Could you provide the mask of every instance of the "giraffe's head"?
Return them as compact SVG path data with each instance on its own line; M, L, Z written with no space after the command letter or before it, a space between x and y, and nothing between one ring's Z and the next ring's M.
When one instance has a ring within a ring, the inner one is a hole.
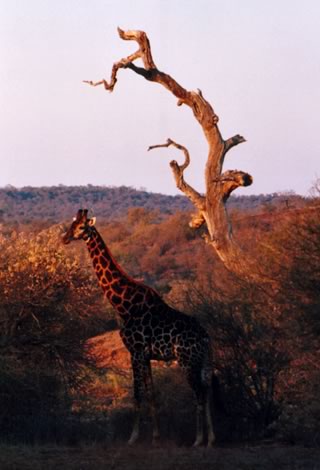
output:
M70 227L67 231L63 236L63 242L68 245L71 241L83 239L87 239L95 223L96 218L88 218L88 209L80 209L77 214L72 223Z

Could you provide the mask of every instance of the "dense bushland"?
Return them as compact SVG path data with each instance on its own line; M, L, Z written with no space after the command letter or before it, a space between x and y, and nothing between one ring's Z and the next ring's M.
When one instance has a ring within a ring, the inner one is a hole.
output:
M101 301L96 288L79 259L64 252L61 248L59 226L37 233L14 232L1 239L0 266L0 320L1 336L0 347L1 351L0 370L1 434L3 438L11 439L17 436L23 440L32 440L55 438L60 435L61 419L71 407L71 395L83 389L88 380L89 371L95 367L86 352L85 341L99 330L99 313L101 309Z
M255 286L247 284L228 273L213 252L205 246L200 236L186 225L185 212L176 212L170 215L140 207L130 208L125 215L112 221L98 217L97 225L115 256L128 273L157 288L168 302L190 314L197 315L212 335L215 355L214 367L219 378L224 412L218 419L218 434L221 439L255 438L275 434L292 442L319 443L320 408L318 399L320 388L319 368L320 216L319 199L313 198L299 208L280 204L271 210L263 205L251 212L232 210L233 225L240 243L260 260L276 282L271 286ZM3 225L0 258L0 399L1 403L0 426L1 439L30 441L49 440L74 442L80 439L99 439L126 438L125 423L131 419L128 397L109 403L103 400L103 390L110 387L107 374L102 379L87 353L87 339L117 325L113 312L102 298L83 242L65 248L61 244L62 225L28 224L25 220L23 224ZM193 435L192 396L179 373L174 369L154 373L161 411L161 426L165 434L180 443L191 441ZM99 404L92 392L93 388L101 390ZM122 378L119 382L130 389L129 382Z

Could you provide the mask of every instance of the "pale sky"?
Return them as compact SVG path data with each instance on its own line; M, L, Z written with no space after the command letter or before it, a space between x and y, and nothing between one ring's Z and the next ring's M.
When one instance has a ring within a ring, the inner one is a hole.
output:
M165 142L168 137L188 147L192 161L185 177L197 190L204 191L204 170L207 148L203 135L189 108L176 106L176 99L161 86L147 81L128 70L120 71L115 91L110 94L102 88L92 88L83 84L82 80L109 79L112 63L136 50L135 43L125 42L118 37L116 28L145 30L150 39L155 63L159 69L171 74L181 85L190 90L200 88L220 119L219 125L224 139L238 133L248 140L228 153L225 167L249 172L254 178L253 186L236 191L237 195L292 190L306 195L315 179L320 177L320 0L314 0L123 0L0 0L0 154L1 162L0 185L30 186L69 185L124 185L169 194L178 194L169 167L169 159L181 157L174 150L162 149L147 153L147 146Z

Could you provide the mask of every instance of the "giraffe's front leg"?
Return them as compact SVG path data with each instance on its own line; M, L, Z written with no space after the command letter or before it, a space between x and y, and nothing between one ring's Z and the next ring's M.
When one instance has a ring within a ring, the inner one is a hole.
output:
M211 411L210 400L210 395L212 392L211 387L208 387L206 391L206 400L205 411L207 428L208 438L208 444L207 442L208 447L212 447L215 442L216 438L214 430Z
M145 365L146 368L144 377L145 379L145 387L147 395L148 402L152 419L153 429L152 439L152 443L154 446L158 446L160 436L158 420L153 384L152 373L150 361L148 360Z
M132 445L138 440L140 432L141 410L142 398L143 394L144 382L144 358L139 354L131 354L131 360L133 375L134 399L134 422L133 427L130 438L128 442L129 445Z
M138 440L140 432L140 430L142 399L145 395L150 409L152 419L153 427L152 441L153 445L157 445L160 437L158 422L155 403L152 375L150 361L145 358L143 354L135 353L131 356L134 384L135 415L133 429L130 438L128 442L130 446Z
M130 438L128 441L129 446L130 445L133 445L138 439L139 437L140 427L141 409L140 404L135 403L134 413L135 413L133 429L132 430Z

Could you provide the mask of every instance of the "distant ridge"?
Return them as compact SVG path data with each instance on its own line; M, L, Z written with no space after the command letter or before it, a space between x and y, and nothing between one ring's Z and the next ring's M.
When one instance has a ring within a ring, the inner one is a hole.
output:
M12 221L23 223L42 220L55 223L70 219L78 208L93 209L95 214L101 218L112 219L125 216L129 208L138 207L158 211L164 214L170 214L180 211L191 211L195 209L184 195L171 196L158 193L153 193L124 186L114 187L95 186L91 185L83 186L68 186L60 185L49 187L29 187L17 188L9 186L0 189L0 217L5 221L8 217ZM303 204L304 198L293 194L276 194L267 195L230 197L229 205L230 209L249 210L256 210L261 206L285 205L298 207Z

